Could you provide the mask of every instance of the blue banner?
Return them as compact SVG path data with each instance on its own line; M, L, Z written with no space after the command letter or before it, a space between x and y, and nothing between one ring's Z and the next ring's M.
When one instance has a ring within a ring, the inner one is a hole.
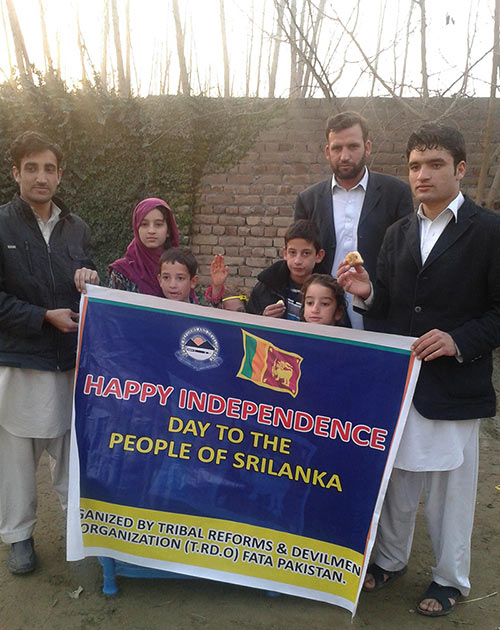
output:
M420 366L408 350L413 339L240 314L89 286L89 294L82 298L71 466L68 541L68 559L75 560L90 555L103 555L145 566L278 591L333 603L355 611L384 493Z

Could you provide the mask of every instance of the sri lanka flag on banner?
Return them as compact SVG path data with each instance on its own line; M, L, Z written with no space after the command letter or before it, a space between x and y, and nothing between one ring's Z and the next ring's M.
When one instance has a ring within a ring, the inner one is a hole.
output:
M259 386L288 393L295 397L298 393L298 384L301 374L300 365L303 359L297 354L285 351L267 341L243 330L242 329L244 354L237 377L249 380Z

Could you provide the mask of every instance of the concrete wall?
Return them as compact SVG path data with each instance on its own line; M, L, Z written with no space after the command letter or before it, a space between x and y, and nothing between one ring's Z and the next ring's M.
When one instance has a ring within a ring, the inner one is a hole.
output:
M233 283L249 289L255 284L255 276L264 268L280 257L283 244L283 235L291 221L296 196L299 191L331 174L324 152L325 143L324 126L329 115L336 113L328 101L317 99L289 101L279 116L260 134L251 150L240 163L226 173L206 176L202 182L201 192L193 223L191 247L199 261L201 282L207 284L210 262L216 252L224 255ZM487 99L463 99L453 104L452 99L431 99L426 105L417 99L406 100L407 106L387 98L367 99L357 98L343 101L340 108L361 111L370 123L373 148L369 166L377 171L396 175L407 182L405 147L409 133L424 121L436 119L452 106L442 122L456 123L466 137L468 156L468 171L461 189L473 197L481 160L483 134L487 110ZM497 146L500 142L500 132L497 113L493 139ZM494 163L490 168L489 184L497 167ZM263 101L263 107L268 106L270 101Z

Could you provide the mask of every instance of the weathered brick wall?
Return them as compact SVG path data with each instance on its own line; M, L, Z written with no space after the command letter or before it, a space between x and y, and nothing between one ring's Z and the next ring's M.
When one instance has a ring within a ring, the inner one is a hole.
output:
M251 150L240 163L226 173L207 176L203 179L199 204L194 216L191 247L199 261L201 283L208 284L209 266L214 254L222 253L230 269L230 278L234 284L252 288L258 273L281 256L284 232L291 222L296 195L308 186L325 178L331 174L324 152L325 143L324 126L329 115L335 113L327 101L316 99L290 101L284 112L261 133ZM424 121L438 118L452 103L451 99L433 99L423 109L422 102L416 100L408 101L411 106L423 110L421 119L391 99L366 99L356 98L342 102L342 109L352 109L362 112L370 123L373 148L369 164L374 170L395 175L407 181L405 146L410 132ZM487 99L466 99L458 101L444 120L458 124L466 138L468 153L468 171L461 189L474 197L481 157L481 145L487 110ZM496 123L494 141L500 144L500 129ZM495 169L493 165L490 169L490 183Z

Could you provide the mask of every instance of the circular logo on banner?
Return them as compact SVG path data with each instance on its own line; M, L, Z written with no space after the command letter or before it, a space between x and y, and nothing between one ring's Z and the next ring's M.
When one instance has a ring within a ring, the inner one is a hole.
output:
M222 360L219 356L219 344L215 336L210 330L200 327L193 327L184 332L180 340L180 348L175 355L180 361L196 370L201 370L214 368L221 364Z

